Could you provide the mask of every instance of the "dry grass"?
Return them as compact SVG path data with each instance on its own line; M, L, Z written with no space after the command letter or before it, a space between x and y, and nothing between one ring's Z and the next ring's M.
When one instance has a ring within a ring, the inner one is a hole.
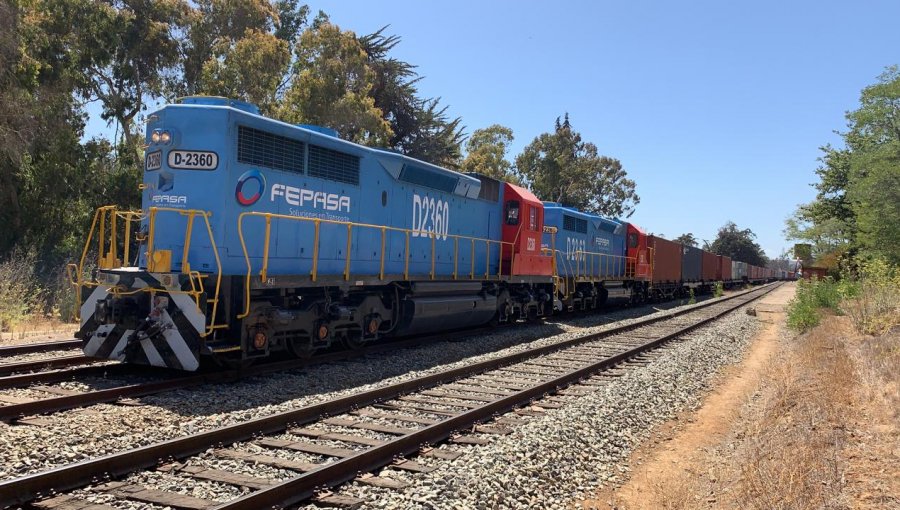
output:
M787 358L771 367L766 378L768 389L764 395L759 415L746 426L744 447L734 462L734 469L739 475L733 491L736 506L754 509L798 509L843 508L842 496L845 466L841 459L841 451L847 440L846 411L852 404L852 389L856 384L856 373L840 341L819 328L800 338Z
M727 466L733 484L729 487L728 506L737 508L764 509L900 508L898 432L900 401L900 335L873 338L856 335L847 318L830 316L820 326L797 338L788 348L785 356L767 371L764 390L753 414L745 421L739 435L744 439Z

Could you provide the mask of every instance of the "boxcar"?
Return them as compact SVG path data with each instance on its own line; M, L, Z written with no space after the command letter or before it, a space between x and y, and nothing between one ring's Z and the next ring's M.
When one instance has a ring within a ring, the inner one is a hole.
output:
M702 250L692 246L682 245L682 279L683 283L689 286L698 286L702 279Z
M719 279L718 275L719 271L719 263L717 255L716 255L705 250L701 250L702 258L702 280L707 283L715 282Z
M725 282L730 282L732 279L732 261L730 257L722 255L718 255L717 258L718 265L716 279Z
M682 253L682 248L681 244L651 235L648 239L648 244L652 251L652 285L655 297L670 296L680 291L681 287Z

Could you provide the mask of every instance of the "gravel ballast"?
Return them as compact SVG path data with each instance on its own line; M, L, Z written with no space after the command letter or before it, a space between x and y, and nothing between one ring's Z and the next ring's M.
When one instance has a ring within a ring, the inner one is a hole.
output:
M627 470L624 461L635 446L648 435L652 426L673 418L679 412L697 407L712 378L722 366L739 361L759 327L756 318L746 314L743 307L662 350L651 363L629 370L623 377L610 378L610 383L583 397L572 397L570 403L517 427L507 436L494 436L490 445L452 448L466 452L456 460L433 463L439 468L428 474L411 475L388 469L382 475L410 481L413 485L405 490L385 490L354 483L342 489L339 494L361 498L367 501L363 508L445 509L450 508L568 508L601 487L619 482Z
M522 508L567 506L603 483L615 482L622 460L651 425L672 417L678 411L695 406L711 375L724 364L737 360L755 331L756 319L736 311L662 351L651 363L632 370L589 395L517 427L509 436L495 436L490 446L452 447L466 452L456 461L422 461L439 469L427 475L386 470L384 475L414 484L406 490L384 490L358 484L347 485L340 493L365 498L373 508ZM144 398L145 407L104 405L52 415L50 427L0 426L0 477L18 476L50 467L284 411L360 391L609 328L610 324L595 326L601 321L634 314L634 310L619 310L601 315L532 327L507 329L461 341L450 341L357 360L318 366L299 371L249 379L230 385L211 385ZM129 478L150 487L172 490L179 486L175 473L142 473ZM234 487L206 482L193 490L195 496L222 501L242 493ZM246 463L209 457L195 460L206 467L246 473ZM276 469L253 472L277 479L291 474Z
M353 361L321 365L293 373L283 373L249 379L231 385L210 385L143 398L144 406L136 407L105 405L55 414L45 418L52 424L40 427L0 425L0 478L14 477L77 461L279 412L438 371L609 328L610 324L595 326L599 322L635 315L636 310L619 310L602 314L529 328L513 328L456 342L443 342ZM467 463L463 458L451 464ZM404 493L384 495L392 498Z

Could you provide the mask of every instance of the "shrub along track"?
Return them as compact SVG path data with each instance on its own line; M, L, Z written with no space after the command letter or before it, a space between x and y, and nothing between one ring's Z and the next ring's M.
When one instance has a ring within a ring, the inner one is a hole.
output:
M544 346L278 414L45 471L0 483L0 505L23 504L57 492L93 485L103 478L117 477L153 467L168 459L184 459L216 447L215 456L270 466L291 471L291 477L278 480L189 465L165 466L195 480L209 480L254 490L224 503L143 487L133 483L115 482L93 487L91 491L119 498L184 508L266 508L293 504L316 496L319 491L355 479L365 483L390 487L398 481L369 475L359 475L390 464L411 471L426 469L420 464L402 458L422 452L422 448L447 440L477 444L485 440L476 436L455 436L459 431L470 430L500 434L504 425L516 422L510 417L489 426L479 425L499 414L527 404L543 407L561 406L545 396L590 387L590 377L630 360L639 365L644 354L769 292L773 286L710 301L672 313L589 335ZM82 508L81 495L64 495L33 503L40 508ZM244 440L272 450L273 455L249 454L233 447ZM288 452L300 452L333 460L325 463L290 461ZM318 495L326 503L353 503L339 497ZM440 457L442 450L427 450L422 454ZM388 439L376 439L365 435L373 431ZM292 439L279 439L270 436L288 433ZM333 447L336 440L348 447Z

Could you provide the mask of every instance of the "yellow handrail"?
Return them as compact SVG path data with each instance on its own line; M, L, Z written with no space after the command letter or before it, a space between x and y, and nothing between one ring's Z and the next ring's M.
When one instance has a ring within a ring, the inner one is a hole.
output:
M191 291L171 290L164 290L148 287L128 291L124 291L114 286L109 289L111 293L118 296L136 294L140 292L163 292L173 294L186 294L192 296L199 311L204 312L200 307L200 297L205 291L200 272L191 270L188 258L195 216L203 217L206 229L216 261L216 292L211 300L213 305L209 320L209 324L200 336L208 336L213 330L228 327L215 324L218 302L218 295L221 287L222 271L221 262L209 219L212 213L208 211L162 207L151 207L146 215L148 222L147 247L146 258L148 271L154 271L153 247L155 239L157 214L161 212L174 212L188 217L183 247L182 266L181 272L188 275L191 285ZM96 211L78 265L71 264L66 268L79 296L82 286L97 286L102 284L97 281L85 281L83 277L85 264L96 229L98 233L98 268L103 269L111 269L120 263L118 257L118 218L124 219L123 254L126 264L130 255L131 222L142 220L145 216L144 211L119 211L116 206L101 206ZM109 218L107 231L107 215Z
M380 255L378 280L385 280L384 267L386 255L385 247L387 231L403 233L405 238L404 269L404 279L409 279L409 266L411 254L410 245L410 235L430 237L431 245L431 254L429 279L436 280L436 242L438 237L454 240L454 266L453 279L458 278L458 243L460 239L471 241L471 267L468 279L475 279L475 242L484 242L486 247L486 260L485 279L502 278L502 261L495 275L490 272L490 257L492 245L499 245L501 256L503 245L513 246L513 243L456 234L439 234L422 230L346 221L304 217L272 213L248 211L240 214L238 218L238 232L247 270L245 281L245 296L244 311L236 316L240 319L249 316L251 279L253 273L243 228L244 219L249 216L262 217L266 222L262 262L259 274L262 282L266 282L269 260L269 247L271 240L271 219L280 219L292 221L310 222L314 224L313 252L310 275L311 281L316 281L318 277L318 265L321 224L347 226L347 236L343 275L345 281L350 281L352 256L352 237L353 229L375 229L381 232L382 249Z
M201 335L203 337L207 336L217 329L227 328L227 324L215 324L217 314L219 293L221 289L222 271L221 261L209 218L213 215L212 211L208 211L193 209L184 209L165 207L150 207L149 212L149 226L147 259L148 271L152 271L153 257L152 247L154 242L156 217L159 212L173 212L187 217L183 250L181 274L187 274L191 282L192 290L186 293L192 295L199 310L203 313L200 309L200 296L206 291L202 282L202 276L199 271L192 272L188 262L188 252L193 231L193 221L196 216L202 216L208 237L216 263L216 288L212 300L213 305L209 318L209 324ZM195 287L194 281L195 273L200 285ZM158 289L149 289L158 292Z

